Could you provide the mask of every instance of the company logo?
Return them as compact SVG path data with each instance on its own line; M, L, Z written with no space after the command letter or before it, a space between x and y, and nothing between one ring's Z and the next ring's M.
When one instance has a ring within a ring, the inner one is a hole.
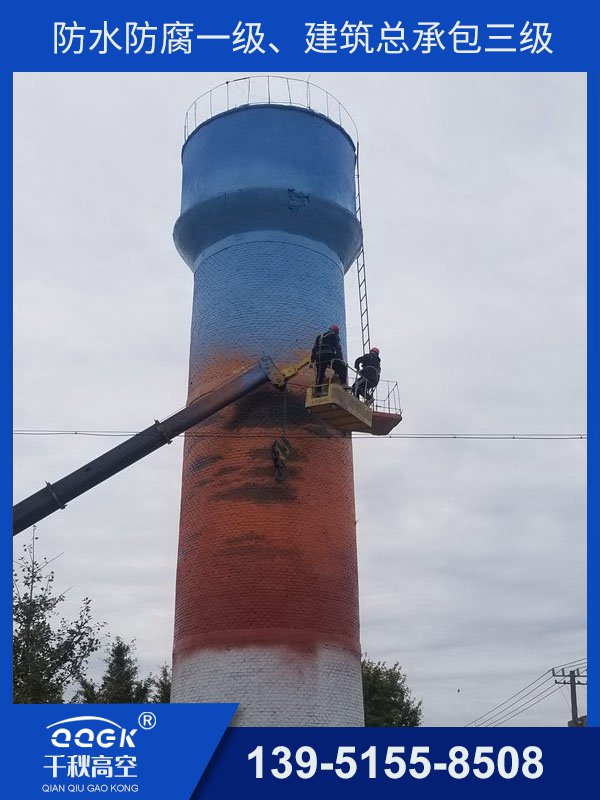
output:
M81 716L64 719L47 726L47 730L52 730L51 743L55 748L67 748L73 747L88 749L96 746L104 749L115 748L135 748L134 737L138 728L128 729L109 719L96 716Z

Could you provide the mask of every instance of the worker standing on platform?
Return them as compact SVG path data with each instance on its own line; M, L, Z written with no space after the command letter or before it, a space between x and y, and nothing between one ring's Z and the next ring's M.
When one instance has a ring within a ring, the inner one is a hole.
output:
M376 347L372 347L368 353L363 355L356 359L354 367L357 372L357 378L352 388L352 392L358 397L363 396L367 402L371 401L373 398L374 391L379 382L381 370L380 350Z
M327 368L331 368L337 376L341 384L345 386L347 383L347 365L344 359L339 334L339 326L333 323L325 333L319 334L316 338L311 354L311 362L315 364L316 370L316 376L315 385L318 387L325 384L325 374Z

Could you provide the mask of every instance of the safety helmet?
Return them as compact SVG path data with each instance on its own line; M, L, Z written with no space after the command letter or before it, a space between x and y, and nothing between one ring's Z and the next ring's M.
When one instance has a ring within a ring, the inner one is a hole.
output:
M380 351L378 347L372 347L370 350L371 353L375 353L375 354L379 355Z
M340 329L338 325L337 324L334 324L330 325L329 329L337 334L339 333Z

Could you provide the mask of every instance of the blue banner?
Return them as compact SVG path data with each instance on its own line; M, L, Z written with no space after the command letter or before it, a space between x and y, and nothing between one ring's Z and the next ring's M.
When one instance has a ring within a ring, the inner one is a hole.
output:
M588 71L597 61L597 7L581 5L581 13L557 4L541 3L437 3L404 5L347 3L343 7L314 2L267 8L261 4L231 3L224 7L183 2L169 7L155 3L116 3L102 5L65 3L38 7L27 28L27 35L5 42L13 70L58 70L193 71L198 70L317 71Z
M407 797L412 798L468 798L489 797L546 798L567 791L576 770L578 784L592 786L598 777L595 758L600 742L600 730L546 730L535 728L494 730L486 729L373 729L358 730L345 728L293 730L283 728L266 730L229 728L193 796L193 800L212 800L219 797L246 794L263 798L318 796L363 797L371 791L379 798Z
M11 797L31 800L52 796L91 798L98 797L189 798L236 710L235 704L110 705L14 705L9 713L12 747L10 774L5 785Z

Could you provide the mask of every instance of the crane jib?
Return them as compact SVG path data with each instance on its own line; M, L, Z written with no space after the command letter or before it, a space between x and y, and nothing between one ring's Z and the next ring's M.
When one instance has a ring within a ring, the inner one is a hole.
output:
M63 509L70 501L168 443L177 436L270 380L277 386L291 377L280 372L270 358L263 356L259 362L200 397L185 408L162 421L155 421L153 425L135 435L61 479L53 483L46 483L45 487L15 505L13 509L13 535L17 534L59 509Z

